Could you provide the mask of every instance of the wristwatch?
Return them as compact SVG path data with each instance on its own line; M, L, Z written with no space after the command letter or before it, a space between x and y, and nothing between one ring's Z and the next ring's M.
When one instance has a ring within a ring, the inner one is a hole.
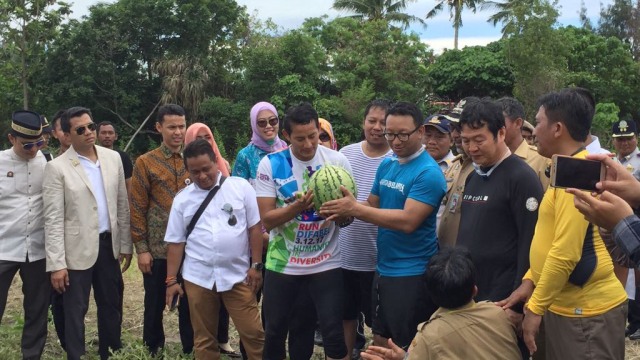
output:
M256 269L254 270L262 271L264 268L264 264L259 262L258 262L251 264L251 268Z

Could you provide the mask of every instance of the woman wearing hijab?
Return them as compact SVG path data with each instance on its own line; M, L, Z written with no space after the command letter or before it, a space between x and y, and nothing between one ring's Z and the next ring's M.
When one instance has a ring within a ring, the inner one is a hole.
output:
M270 153L279 151L287 148L287 144L278 137L279 127L279 122L278 113L275 107L271 104L267 102L259 102L253 106L250 112L250 118L252 131L252 135L250 143L238 153L232 174L247 179L254 187L258 165L263 157Z
M205 124L197 122L199 123L194 123L187 128L185 138L185 146L197 139L204 139L208 141L211 145L218 161L219 162L221 159L226 166L219 166L219 169L223 176L228 177L231 171L228 161L222 157L212 132L210 128Z
M219 166L218 168L222 175L226 177L230 176L230 167L228 161L221 156L220 152L211 130L206 124L200 123L194 123L187 128L185 138L185 146L197 139L205 139L210 143L215 153L218 165L224 162L225 166ZM225 355L233 359L238 359L242 357L241 354L234 350L229 343L229 315L227 310L223 303L221 303L219 314L218 329L217 339L220 353Z
M338 150L338 145L335 139L334 133L330 122L323 118L319 118L320 131L319 136L320 144L324 146L333 150Z

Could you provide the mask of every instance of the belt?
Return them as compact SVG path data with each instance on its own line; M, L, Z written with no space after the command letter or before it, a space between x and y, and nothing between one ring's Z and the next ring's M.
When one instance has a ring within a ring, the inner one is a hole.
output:
M109 231L104 232L99 234L99 239L104 239L112 237L111 236L111 232Z

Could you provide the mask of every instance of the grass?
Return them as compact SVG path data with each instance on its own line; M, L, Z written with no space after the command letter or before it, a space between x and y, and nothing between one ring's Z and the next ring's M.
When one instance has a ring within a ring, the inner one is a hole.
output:
M111 359L144 360L152 358L142 343L143 315L143 301L144 291L142 283L142 276L137 267L134 256L131 266L124 276L125 287L122 332L123 348L115 354ZM9 291L6 309L0 327L0 338L5 340L0 342L0 360L21 360L20 342L23 325L23 317L21 285L20 278L16 276ZM166 311L164 317L165 335L166 333L165 359L191 359L194 357L182 354L182 350L178 330L178 321L177 312L170 312ZM87 353L85 357L88 360L100 359L97 353L98 340L95 303L91 294L90 306L85 320L86 328L86 344ZM42 360L65 359L65 353L59 344L51 316L49 314L48 335ZM230 330L230 342L233 348L237 350L239 337L231 321ZM324 358L322 348L315 347L314 358L320 359ZM226 360L226 355L221 357Z

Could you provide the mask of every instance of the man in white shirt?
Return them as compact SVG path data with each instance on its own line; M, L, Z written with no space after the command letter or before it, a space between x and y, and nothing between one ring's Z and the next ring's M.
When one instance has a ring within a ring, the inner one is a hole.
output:
M39 114L28 111L17 111L12 114L11 130L8 136L13 147L0 152L0 228L0 312L1 320L5 309L9 288L15 275L19 271L23 284L22 289L24 296L24 324L21 345L23 359L39 359L43 351L47 335L47 317L50 287L45 267L44 232L42 189L43 177L46 160L44 156L39 150L44 144Z
M108 358L111 352L121 348L121 325L122 321L121 298L122 277L119 262L123 263L122 272L126 271L130 264L132 249L130 233L130 215L122 163L117 152L95 145L96 129L90 110L82 107L72 107L65 112L60 121L61 129L71 141L71 147L63 154L46 164L47 181L43 186L45 225L45 247L47 263L47 271L51 271L51 283L54 290L63 295L63 302L67 359L80 359L85 353L85 315L88 309L90 291L93 287L97 308L98 320L99 354L102 359Z
M167 254L166 304L171 308L174 297L184 293L176 278L184 255L181 273L189 300L190 317L194 332L195 359L220 359L217 337L219 306L223 301L238 331L249 359L261 360L264 338L256 297L256 293L262 285L262 263L249 264L250 259L261 259L262 249L262 232L255 191L248 181L238 177L223 178L218 170L217 159L210 144L206 140L198 139L186 146L183 153L186 168L193 182L176 195L172 204L164 241L168 243ZM196 221L190 233L187 228L210 191L218 191Z

